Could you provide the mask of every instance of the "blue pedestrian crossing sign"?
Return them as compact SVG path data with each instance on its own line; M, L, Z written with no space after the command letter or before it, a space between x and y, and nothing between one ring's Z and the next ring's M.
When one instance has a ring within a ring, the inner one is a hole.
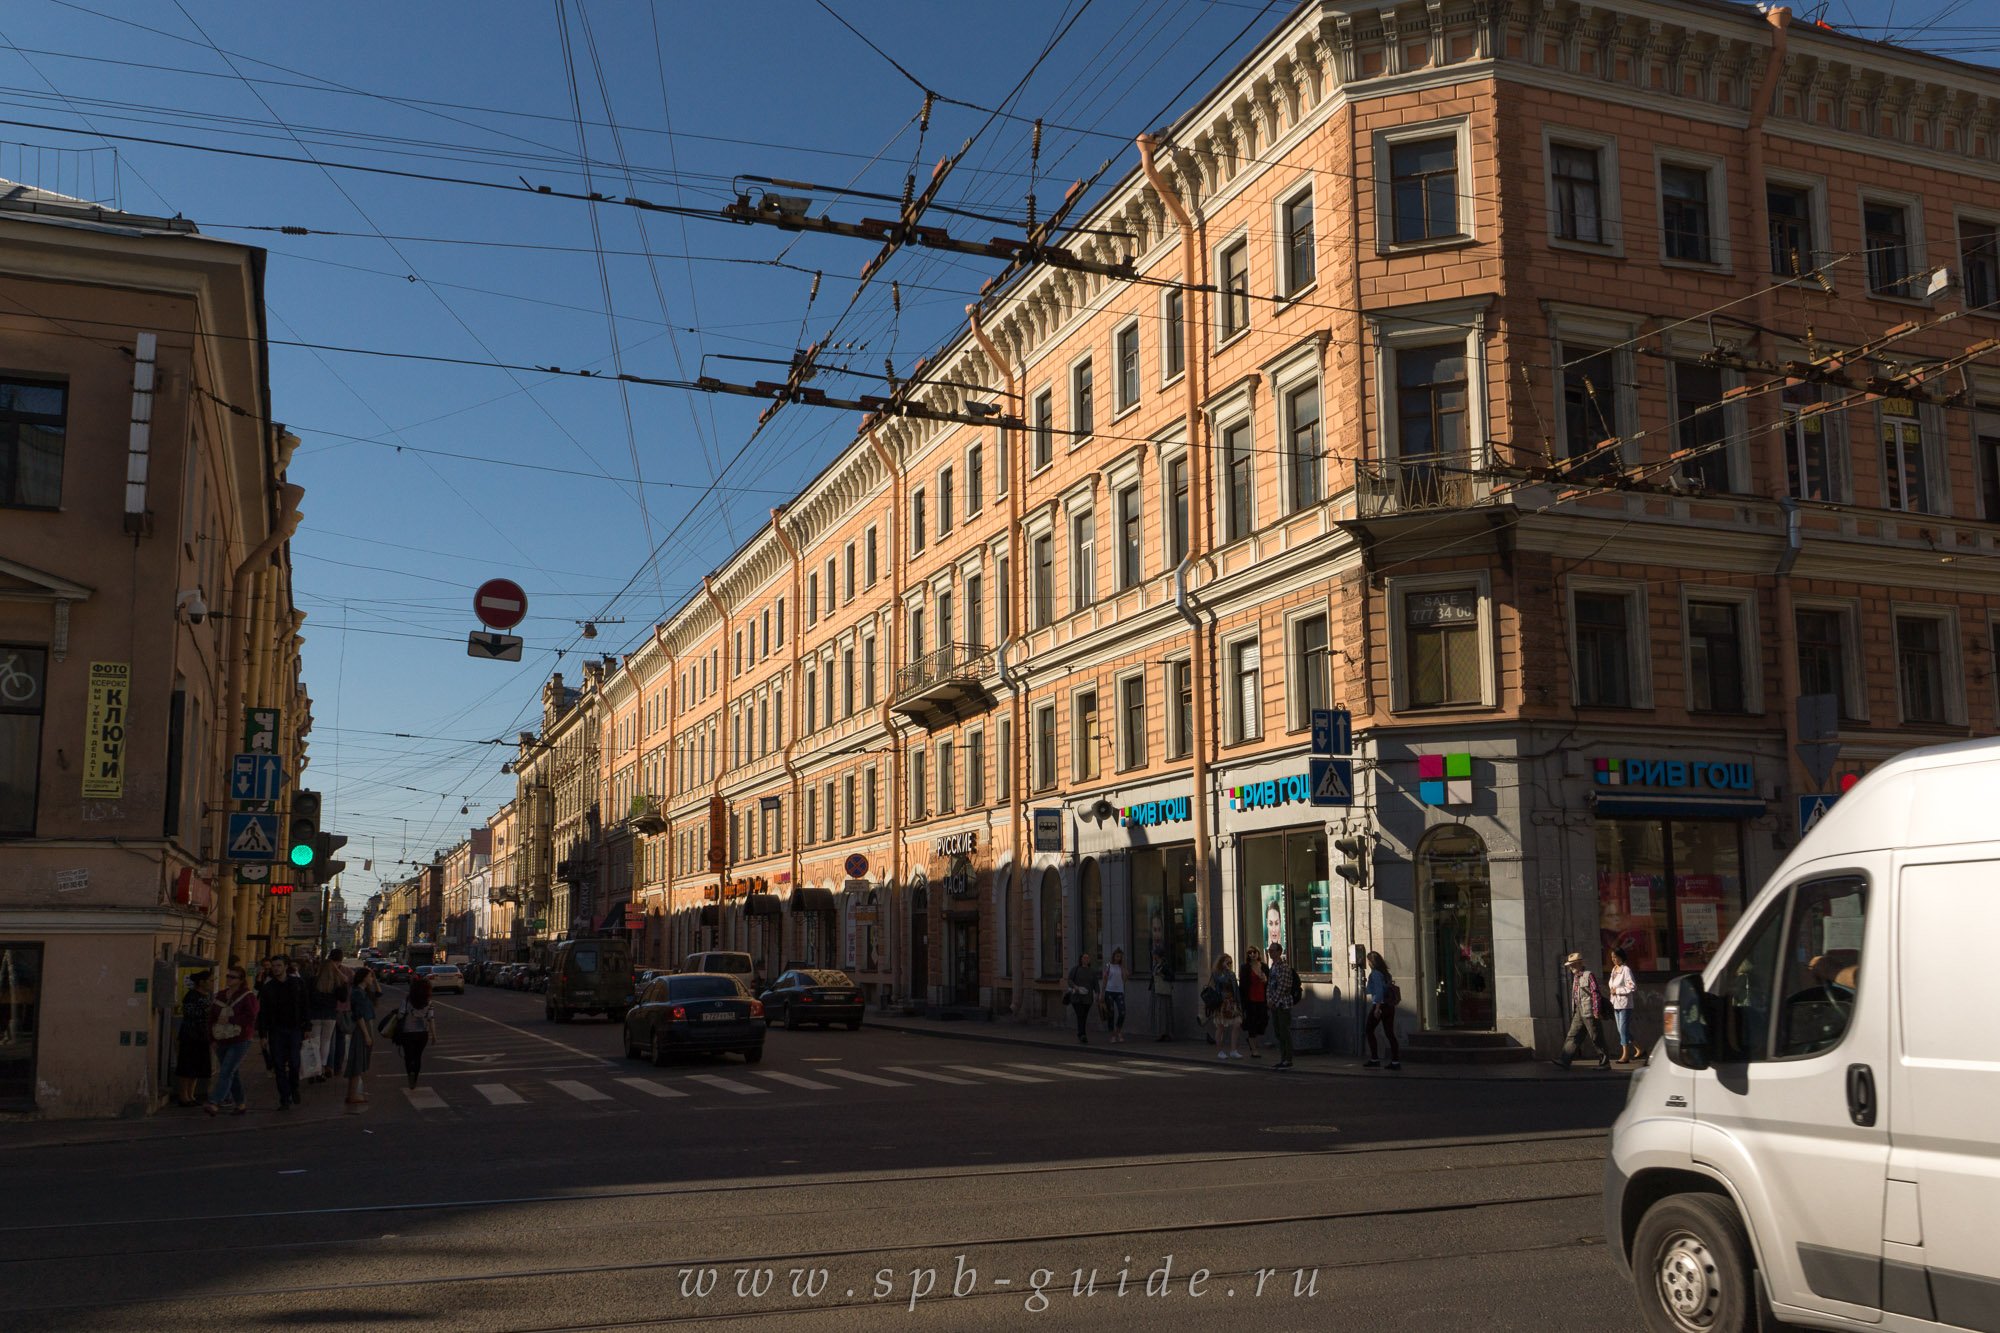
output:
M1801 836L1812 829L1838 799L1838 793L1803 794L1797 797L1798 823Z
M279 839L279 815L272 813L235 812L228 815L225 860L246 862L269 862L277 859Z
M1325 756L1346 756L1352 753L1352 719L1350 709L1313 709L1311 716L1311 742L1313 754Z
M1315 757L1309 760L1309 802L1315 806L1351 806L1353 802L1352 760Z

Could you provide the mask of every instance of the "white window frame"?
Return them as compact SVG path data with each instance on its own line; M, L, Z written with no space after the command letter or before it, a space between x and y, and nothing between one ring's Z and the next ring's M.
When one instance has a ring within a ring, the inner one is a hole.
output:
M1094 502L1065 507L1067 549L1068 615L1074 615L1096 606L1099 600L1098 583L1099 549L1101 538L1096 521L1097 516ZM1078 533L1079 525L1087 520L1090 525L1090 557L1087 564L1082 560ZM1088 577L1087 587L1084 581L1085 573Z
M1269 677L1260 631L1254 629L1228 637L1221 642L1219 655L1224 677L1221 692L1224 702L1224 744L1237 745L1262 740L1264 733L1264 693ZM1239 650L1254 643L1259 651L1258 676L1258 713L1255 732L1247 730L1236 670L1236 657Z
M1060 719L1056 717L1057 706L1054 700L1045 700L1037 703L1030 715L1031 734L1028 740L1030 751L1030 781L1035 792L1053 790L1058 784L1061 744ZM1042 719L1045 714L1049 717L1051 741L1045 767L1040 741L1043 732Z
M1332 475L1333 459L1330 452L1327 425L1327 402L1318 345L1314 343L1271 369L1268 374L1278 431L1279 507L1281 516L1289 517L1324 504L1340 489L1340 479ZM1293 396L1310 384L1318 396L1319 420L1320 497L1311 506L1295 505L1296 489L1291 441ZM1253 461L1255 453L1253 433Z
M1144 393L1143 358L1143 343L1139 322L1135 317L1114 330L1112 340L1112 371L1114 383L1114 411L1112 420L1117 420L1138 409L1142 402ZM1132 340L1137 364L1133 381L1134 395L1129 402L1124 400L1124 383L1121 359L1121 341L1129 335Z
M1490 576L1487 570L1460 570L1427 575L1390 577L1386 591L1389 613L1388 663L1391 687L1391 712L1426 715L1462 710L1496 708L1498 701L1497 634ZM1409 596L1426 592L1461 590L1469 587L1475 595L1479 619L1477 629L1481 686L1478 700L1466 703L1416 706L1409 702L1405 607Z
M1954 273L1963 281L1965 238L1964 233L1967 223L2000 231L2000 212L1976 208L1956 208L1953 218L1951 265ZM2000 319L2000 304L1982 307L1972 305L1969 295L1964 295L1966 313L1985 319Z
M1758 187L1767 191L1772 186L1805 191L1808 196L1808 210L1812 248L1807 258L1815 268L1831 255L1831 224L1826 177L1783 169L1765 171L1765 179ZM1839 286L1844 276L1851 276L1852 270L1843 266L1825 271L1824 278L1830 285ZM1768 273L1768 254L1759 259L1760 267L1770 279L1780 280L1780 275ZM1768 202L1765 211L1767 226L1766 234L1758 239L1768 252ZM1802 277L1781 280L1817 284L1813 278ZM1865 265L1862 274L1862 285L1865 290Z
M1400 311L1393 320L1370 316L1374 347L1374 370L1378 428L1377 459L1387 462L1402 459L1396 354L1405 349L1431 347L1462 340L1468 365L1468 465L1476 469L1485 466L1488 455L1487 393L1484 350L1486 336L1488 297L1474 300L1423 305Z
M1146 675L1143 668L1120 673L1113 678L1112 686L1115 726L1114 747L1116 772L1125 772L1145 767L1150 758L1150 701L1148 697ZM1131 681L1138 681L1140 690L1142 728L1141 745L1143 752L1135 756L1129 752L1125 722L1125 690Z
M1620 186L1617 136L1563 125L1545 125L1542 134L1542 156L1545 186L1546 238L1550 247L1585 253L1624 257L1625 247ZM1555 229L1559 210L1553 153L1557 146L1591 149L1599 154L1599 186L1600 240L1595 242L1561 237Z
M1964 682L1963 647L1959 637L1958 611L1955 607L1893 602L1889 607L1891 660L1898 707L1896 726L1903 727L1966 726L1966 694ZM1896 632L1897 622L1904 619L1929 619L1943 624L1940 637L1943 700L1945 717L1942 723L1910 722L1900 671L1900 644Z
M910 553L912 557L922 554L931 543L927 513L927 489L920 485L911 490L909 505Z
M1028 475L1032 478L1052 467L1058 454L1055 438L1057 432L1053 386L1046 383L1029 395L1029 410L1024 443L1029 453L1030 467ZM1043 401L1048 403L1049 443L1047 462L1037 462L1039 428L1036 423Z
M1315 618L1324 618L1327 626L1326 662L1325 666L1327 699L1331 707L1334 697L1332 662L1335 652L1333 631L1335 622L1330 602L1323 600L1313 602L1288 611L1284 619L1284 684L1286 696L1286 730L1293 733L1308 730L1311 724L1311 712L1305 696L1305 682L1294 668L1297 652L1297 629L1302 622Z
M1161 378L1159 382L1162 389L1179 381L1185 376L1187 355L1185 325L1189 303L1186 298L1186 293L1177 288L1169 288L1161 292L1157 314L1158 326L1161 331L1161 348L1159 362ZM1171 299L1176 294L1180 294L1183 325L1178 354L1182 363L1180 370L1171 370L1167 351L1172 325L1169 310Z
M971 809L983 808L987 803L987 786L985 772L986 748L984 743L985 731L983 725L967 728L962 737L963 768L965 773L966 808Z
M1066 396L1070 419L1067 450L1061 452L1073 451L1095 437L1102 424L1099 420L1102 394L1095 372L1094 348L1074 358L1068 363L1065 380L1067 391ZM1089 431L1080 433L1078 416L1077 371L1088 365L1091 371L1091 426Z
M1256 323L1254 299L1245 301L1245 319L1242 328L1228 331L1225 320L1228 295L1223 289L1224 277L1223 256L1240 244L1244 249L1246 288L1254 294L1254 265L1250 264L1253 248L1250 244L1249 229L1245 223L1211 246L1210 271L1214 276L1215 299L1212 305L1212 355L1233 344L1247 334ZM1184 300L1184 316L1187 307Z
M859 571L857 545L855 541L849 540L844 544L842 560L842 604L851 603L856 595L859 584Z
M1740 715L1704 709L1700 716L1757 716L1765 712L1761 647L1761 629L1757 593L1752 589L1683 583L1679 586L1682 635L1681 661L1684 686L1684 703L1690 713L1695 713L1692 662L1691 604L1695 602L1732 603L1737 607L1741 645L1744 709Z
M1376 184L1375 212L1376 252L1382 255L1404 254L1477 243L1478 238L1472 186L1475 178L1469 117L1461 115L1376 131L1372 139ZM1458 235L1400 243L1394 240L1394 207L1391 151L1397 144L1449 136L1456 138Z
M1183 727L1182 709L1178 691L1175 687L1175 671L1184 664L1189 671L1192 686L1192 657L1185 652L1163 659L1163 718L1166 725L1162 738L1162 755L1166 760L1175 762L1189 758L1192 754L1195 729L1200 725L1200 703L1190 692L1189 705L1194 715L1185 722L1191 744L1185 749L1177 748L1177 739Z
M1654 150L1655 220L1659 262L1666 267L1711 272L1729 272L1733 269L1727 167L1725 158L1711 154L1675 148ZM1708 187L1707 209L1711 254L1707 260L1676 259L1668 256L1666 239L1664 173L1668 167L1696 170L1706 174Z
M1856 191L1857 212L1854 216L1860 228L1856 249L1862 268L1861 292L1871 299L1902 303L1928 308L1932 302L1916 288L1928 271L1924 202L1921 196L1897 189L1876 187L1873 183ZM1865 211L1870 202L1899 206L1906 210L1910 278L1904 283L1905 293L1877 292L1868 279L1866 268L1866 232Z
M1734 493L1748 492L1752 484L1747 405L1743 400L1729 396L1730 392L1741 387L1745 379L1740 371L1725 366L1721 371L1721 382L1724 394L1722 412L1727 443L1723 451L1727 466L1729 490ZM1696 361L1715 349L1708 340L1669 334L1663 339L1664 345L1668 419L1668 451L1679 450L1678 426L1680 418L1677 362Z
M963 482L961 489L965 499L965 519L969 522L984 511L987 485L986 465L988 460L984 439L976 438L968 444L963 452L960 465ZM973 461L976 454L979 462L977 473L979 483L976 500L972 482L975 472Z
M956 516L952 512L956 499L956 472L953 463L944 463L936 472L933 481L933 494L937 502L934 507L934 522L937 540L941 542L950 535L955 525Z
M956 813L959 805L957 787L959 750L954 737L946 736L938 739L934 746L935 753L932 762L937 813L942 816Z
M1250 391L1246 386L1226 394L1207 408L1212 473L1209 493L1214 510L1214 528L1217 544L1226 546L1255 534L1259 528L1256 416ZM1229 459L1225 434L1240 425L1249 431L1248 453L1250 473L1248 527L1242 534L1231 534L1227 520L1229 493L1227 481ZM1202 517L1190 512L1190 525L1199 525Z
M1104 720L1103 693L1094 678L1072 689L1068 695L1071 726L1071 782L1078 784L1100 781L1103 773L1100 754ZM1093 698L1098 740L1096 746L1088 745L1083 722L1081 704L1086 695ZM1083 762L1087 756L1092 767L1086 772Z
M1650 647L1648 591L1644 582L1571 574L1566 579L1565 613L1571 681L1570 703L1573 707L1647 709L1654 707ZM1615 594L1623 597L1627 604L1625 635L1630 674L1627 685L1630 702L1625 705L1582 702L1579 627L1576 609L1578 593Z
M1857 599L1806 597L1793 601L1794 622L1787 637L1795 652L1798 640L1795 616L1802 611L1835 613L1841 620L1840 648L1842 655L1842 676L1847 698L1842 702L1841 711L1844 720L1864 724L1868 721L1868 698L1861 647L1860 629L1862 609ZM2000 673L1996 673L1996 681L2000 681Z
M1621 442L1616 461L1623 467L1637 461L1630 455L1643 443L1634 439L1637 429L1636 372L1634 343L1642 318L1617 312L1584 310L1572 307L1557 307L1550 310L1550 348L1553 396L1551 417L1558 451L1566 446L1567 419L1564 398L1564 372L1568 359L1564 349L1571 344L1591 346L1610 351L1614 361L1614 429Z
M1279 193L1272 203L1273 271L1278 277L1278 295L1282 304L1290 304L1317 286L1319 275L1320 210L1313 177L1309 173L1294 182L1290 188ZM1302 284L1291 270L1291 239L1286 229L1287 210L1302 198L1311 199L1313 207L1313 277Z

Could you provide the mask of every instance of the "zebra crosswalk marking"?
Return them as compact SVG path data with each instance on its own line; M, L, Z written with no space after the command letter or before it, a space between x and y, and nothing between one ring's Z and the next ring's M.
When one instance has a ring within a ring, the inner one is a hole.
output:
M581 1101L610 1101L610 1095L587 1084L574 1080L549 1080L552 1086Z
M885 1072L929 1080L941 1083L962 1086L974 1086L975 1080L913 1067L901 1066L882 1066Z
M504 1084L482 1084L475 1086L477 1091L481 1093L490 1105L507 1105L522 1104L525 1099Z
M696 1074L689 1076L690 1081L699 1082L740 1095L763 1095L768 1093L769 1089L753 1086L717 1075Z
M903 1081L879 1077L875 1075L841 1068L828 1068L821 1071L832 1076L838 1077L861 1083L890 1087L906 1087L911 1086Z
M659 1098L679 1098L686 1097L688 1093L653 1080L636 1077L619 1077L614 1080L622 1085L633 1088Z
M1115 1081L1115 1074L1100 1072L1100 1067L1072 1062L1067 1066L1045 1066L1020 1063L1011 1063L1010 1068L1029 1070L1076 1079L1104 1081Z
M834 1090L837 1085L788 1073L768 1071L759 1071L759 1077L765 1078L791 1086L811 1090Z
M405 1088L406 1096L414 1108L421 1110L429 1110L446 1109L446 1104L443 1099L435 1090L428 1088Z
M1049 1079L1008 1072L1003 1070L972 1065L949 1065L949 1069L979 1077L997 1078L1005 1081L1023 1083L1040 1083L1050 1081Z

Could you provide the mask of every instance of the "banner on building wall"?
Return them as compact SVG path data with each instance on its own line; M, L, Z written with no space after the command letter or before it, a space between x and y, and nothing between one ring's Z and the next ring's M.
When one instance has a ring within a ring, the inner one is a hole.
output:
M89 671L84 770L81 791L84 799L105 800L121 799L124 793L124 761L131 664L122 662L92 662Z
M1286 895L1284 887L1280 885L1264 885L1261 889L1262 912L1264 923L1263 950L1267 957L1271 946L1289 947L1290 942L1286 937L1287 926Z
M1311 881L1307 887L1311 909L1311 932L1309 970L1315 973L1330 973L1333 967L1334 947L1334 931L1331 913L1329 881Z

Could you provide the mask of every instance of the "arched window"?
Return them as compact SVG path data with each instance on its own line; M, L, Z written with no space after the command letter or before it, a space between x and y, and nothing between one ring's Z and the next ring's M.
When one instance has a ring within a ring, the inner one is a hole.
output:
M1061 879L1058 869L1048 868L1042 876L1040 892L1040 975L1045 978L1058 978L1064 974L1064 966L1061 933Z

